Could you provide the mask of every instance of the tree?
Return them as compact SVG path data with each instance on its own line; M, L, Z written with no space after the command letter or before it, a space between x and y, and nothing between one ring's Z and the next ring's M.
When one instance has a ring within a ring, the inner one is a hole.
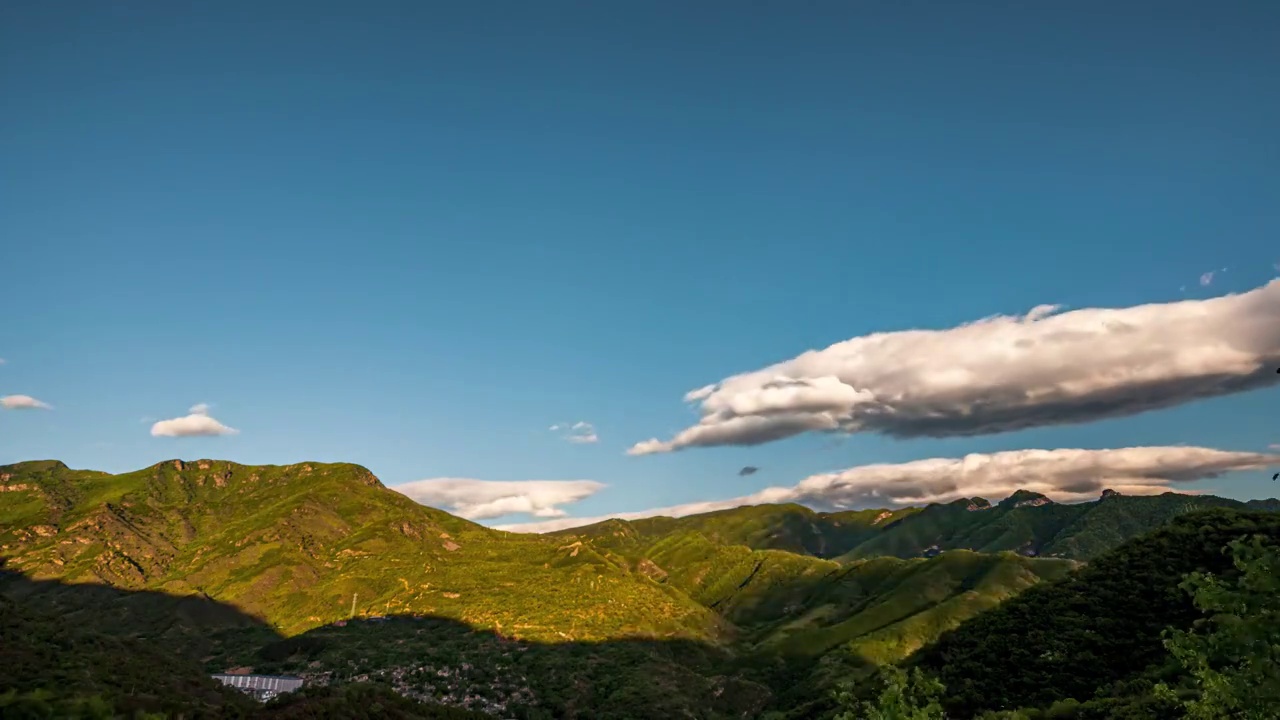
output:
M1183 702L1190 720L1269 720L1280 716L1280 547L1268 543L1262 534L1233 541L1228 547L1238 574L1232 581L1212 574L1194 573L1188 575L1180 587L1192 595L1195 606L1207 615L1190 631L1168 631L1164 645L1190 674L1197 692ZM1174 691L1162 684L1158 691L1166 697L1174 697Z
M945 716L939 699L946 690L937 679L926 675L918 668L914 668L909 674L899 667L890 665L882 668L879 672L883 687L876 701L857 703L853 688L847 685L836 691L836 701L841 711L835 716L835 720L944 720Z

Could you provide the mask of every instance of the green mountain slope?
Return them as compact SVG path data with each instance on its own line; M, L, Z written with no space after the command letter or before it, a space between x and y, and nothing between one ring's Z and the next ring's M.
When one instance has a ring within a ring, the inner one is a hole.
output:
M728 545L742 545L759 550L779 550L822 558L832 558L842 555L875 536L883 526L917 512L916 508L893 510L877 509L824 513L796 504L782 504L747 506L676 518L658 517L630 520L613 519L590 525L554 532L547 535L572 539L592 539L599 546L624 548L632 544L684 533L698 533L712 542Z
M33 577L98 582L121 588L154 590L176 595L201 595L232 604L289 635L348 617L354 607L359 615L433 614L531 639L600 639L629 635L718 640L724 633L723 622L713 613L668 588L642 580L589 549L566 548L540 537L497 532L421 505L382 486L366 469L341 463L251 467L204 459L190 464L175 460L122 476L70 470L60 463L29 463L0 467L5 489L0 521L0 550L12 567Z
M962 551L944 553L929 559L882 558L845 564L778 550L754 550L743 545L726 545L693 531L672 531L651 542L620 524L616 531L574 541L574 545L593 548L612 561L670 586L721 615L740 631L740 642L760 652L815 657L841 644L870 664L898 660L959 622L1040 581L1062 577L1076 565L1070 560L1025 558L1012 553L986 554Z
M1048 556L1087 561L1133 537L1156 528L1185 512L1214 508L1280 511L1280 500L1254 500L1246 502L1212 496L1170 493L1154 496L1126 496L1107 492L1097 501L1060 505L1035 492L1019 491L995 505L982 498L968 498L921 508L883 509L822 513L794 504L749 506L678 518L660 517L626 521L616 519L548 534L568 540L591 540L594 547L623 551L684 533L697 533L711 542L760 550L775 549L845 562L887 556L905 558L928 556L944 550L964 549L987 553L1011 551L1030 556Z

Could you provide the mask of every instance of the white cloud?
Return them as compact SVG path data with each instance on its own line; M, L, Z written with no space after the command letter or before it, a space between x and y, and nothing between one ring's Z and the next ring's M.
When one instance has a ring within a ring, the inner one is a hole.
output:
M7 362L5 358L0 357L0 365L4 365Z
M1203 287L1207 287L1211 285L1215 276L1215 271L1209 271L1201 275L1199 279L1199 284Z
M1280 466L1280 455L1224 451L1198 447L1176 446L1094 450L1072 449L1007 451L991 454L971 454L961 458L935 458L904 463L859 466L847 470L810 476L792 487L773 487L740 497L604 516L504 525L497 529L521 532L545 532L590 524L611 518L632 519L656 516L678 517L746 505L793 502L824 510L915 505L976 497L997 501L1022 488L1041 493L1059 502L1076 502L1095 498L1106 488L1126 494L1157 494L1173 489L1171 485L1216 477L1228 472Z
M570 442L582 444L596 443L599 439L594 427L591 423L584 421L579 421L571 424L567 423L560 423L554 424L549 428L551 432L567 431L567 434L562 437Z
M423 504L447 510L461 517L474 520L498 517L509 514L521 513L543 518L562 517L567 513L557 506L572 503L589 497L605 487L602 483L589 480L556 480L490 481L462 478L434 478L397 485L391 488Z
M998 316L943 330L911 330L864 335L755 371L736 375L686 394L685 401L699 405L701 420L666 442L655 438L635 444L627 454L640 455L700 446L755 445L811 431L874 432L902 438L977 435L1120 416L1280 383L1280 279L1273 282L1244 294L1115 309L1089 308L1054 314L1048 306L1039 306L1024 316Z
M10 395L8 396L0 397L0 405L6 409L12 409L16 410L27 409L36 409L51 410L53 406L27 395Z
M153 424L150 432L153 437L177 437L233 435L238 434L239 430L226 426L208 414L209 408L208 404L200 403L191 407L187 416L159 421Z

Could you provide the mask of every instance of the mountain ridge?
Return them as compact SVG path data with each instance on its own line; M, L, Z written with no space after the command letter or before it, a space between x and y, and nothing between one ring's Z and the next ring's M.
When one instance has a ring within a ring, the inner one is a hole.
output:
M716 542L745 545L756 550L776 549L846 562L881 556L912 558L944 550L963 549L984 552L1014 551L1024 554L1086 560L1133 536L1156 527L1184 512L1215 507L1280 511L1280 501L1274 498L1243 501L1210 495L1190 495L1171 491L1155 495L1124 495L1105 491L1095 500L1073 503L1056 503L1040 493L1020 489L994 505L981 496L919 506L824 512L793 503L752 505L678 517L659 516L632 520L612 518L583 526L548 532L544 536L614 542L608 538L655 538L675 532L696 531Z

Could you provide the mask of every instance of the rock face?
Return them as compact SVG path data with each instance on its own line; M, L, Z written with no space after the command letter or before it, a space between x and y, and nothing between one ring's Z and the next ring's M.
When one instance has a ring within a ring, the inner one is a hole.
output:
M1101 495L1100 499L1104 500L1115 497L1118 497L1122 494L1117 491L1110 489L1104 489Z
M1016 491L1004 500L999 503L999 507L1010 508L1035 507L1046 505L1054 502L1043 494L1027 490L1020 490Z

